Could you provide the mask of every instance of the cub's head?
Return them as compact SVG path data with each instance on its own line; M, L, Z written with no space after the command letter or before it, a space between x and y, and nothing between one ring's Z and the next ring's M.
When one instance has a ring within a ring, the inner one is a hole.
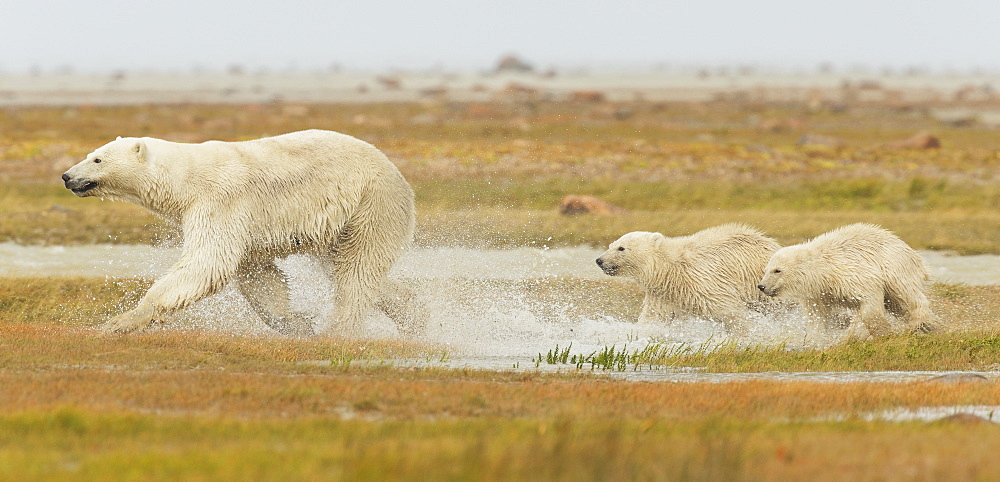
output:
M810 261L809 255L801 245L795 245L782 248L776 251L765 268L763 277L757 287L766 295L773 297L791 290L796 284L801 282L801 273L806 269L805 265Z
M85 159L65 172L61 177L66 187L79 197L95 196L112 198L133 188L137 176L141 178L145 170L147 149L144 140L139 138L120 138L107 144L87 155Z
M631 232L623 236L609 245L608 250L599 257L596 262L606 274L613 276L637 276L650 262L658 246L665 238L662 234L650 232Z

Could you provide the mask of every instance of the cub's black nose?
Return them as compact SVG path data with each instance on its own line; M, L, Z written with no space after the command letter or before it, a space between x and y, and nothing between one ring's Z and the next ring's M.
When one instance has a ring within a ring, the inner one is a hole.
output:
M765 289L764 285L760 284L756 286L760 291L764 292L765 290Z
M64 182L69 181L70 179L70 175L69 177L68 173L64 173L61 177Z
M598 258L596 261L596 262L599 267L603 267L604 262L603 261L601 258Z

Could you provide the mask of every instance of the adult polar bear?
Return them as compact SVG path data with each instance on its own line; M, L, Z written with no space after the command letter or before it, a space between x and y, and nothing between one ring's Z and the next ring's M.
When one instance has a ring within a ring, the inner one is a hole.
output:
M243 142L210 141L198 144L177 143L153 138L119 138L95 150L61 176L67 187L80 197L94 196L131 202L182 226L184 251L175 265L149 289L136 308L113 318L106 326L109 331L128 332L145 327L169 313L216 292L233 280L268 326L287 334L312 333L309 321L289 311L287 282L274 259L294 253L312 253L329 268L336 285L331 334L359 336L363 319L373 306L382 309L405 331L418 330L422 321L411 304L413 293L385 276L412 238L415 224L414 195L408 183L384 154L370 144L344 134L320 130L309 130Z

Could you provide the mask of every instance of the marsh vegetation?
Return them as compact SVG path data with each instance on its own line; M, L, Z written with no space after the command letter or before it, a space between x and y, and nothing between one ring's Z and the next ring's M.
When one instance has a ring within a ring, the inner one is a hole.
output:
M212 478L419 478L433 470L444 478L726 479L803 477L824 474L855 478L978 478L1000 471L993 449L1000 437L994 424L870 421L868 415L902 407L996 405L1000 391L995 375L983 383L844 383L746 381L706 384L635 383L605 378L597 371L575 369L570 357L592 354L560 348L551 360L568 368L556 374L522 370L500 372L396 365L393 359L454 357L449 347L427 341L300 339L199 329L182 323L131 336L99 336L93 328L134 300L150 280L65 277L0 278L0 478ZM175 236L172 228L132 205L76 199L60 185L59 174L87 153L118 135L151 136L187 142L248 139L308 128L325 128L352 134L383 149L413 184L418 198L418 245L486 247L603 246L626 231L643 229L677 236L733 220L753 224L787 245L844 224L866 220L891 229L914 248L1000 254L1000 157L994 129L943 125L917 106L863 105L844 110L814 110L795 104L717 102L628 104L500 100L481 104L436 102L356 105L188 105L119 107L7 108L0 112L0 242L40 245L160 243ZM809 349L741 344L625 352L625 363L734 372L787 371L1000 370L1000 293L997 286L933 285L933 307L949 328L924 336L901 336ZM642 294L632 285L604 280L559 278L495 283L490 288L519 292L536 304L566 301L569 311L588 309L598 297L606 314L624 319L637 311ZM595 195L629 211L613 217L561 216L557 210L560 197L571 193ZM942 139L940 149L894 149L884 144L929 129ZM837 147L797 145L807 129L843 139ZM620 345L602 359L612 370L623 357ZM798 119L789 127L765 127L761 119ZM457 295L479 287L471 281Z

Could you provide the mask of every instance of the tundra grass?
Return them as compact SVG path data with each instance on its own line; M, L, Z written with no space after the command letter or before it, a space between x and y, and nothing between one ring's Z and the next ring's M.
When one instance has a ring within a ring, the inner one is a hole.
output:
M673 421L653 418L620 420L559 418L542 420L473 419L385 422L322 420L282 420L242 421L193 416L169 417L135 414L102 414L84 410L62 409L54 411L16 413L0 417L0 477L7 479L216 479L479 480L632 480L636 479L705 480L815 479L820 480L923 480L988 479L1000 469L1000 462L992 449L1000 440L1000 430L984 425L857 423L767 424L729 420Z
M1 278L0 287L0 473L3 479L76 478L441 478L448 479L603 478L691 478L726 479L797 478L833 473L838 478L910 478L986 477L1000 469L992 447L1000 441L1000 433L993 424L869 422L868 417L901 408L995 405L1000 396L998 382L948 384L937 382L827 384L808 382L753 381L710 384L635 383L593 377L589 372L553 374L394 367L390 359L434 354L438 348L393 341L308 339L159 328L131 336L103 336L90 327L101 320L74 315L80 312L101 316L149 283L135 279L123 285L95 279ZM915 365L941 363L934 368L989 369L998 349L997 334L962 330L852 344L808 368L876 366L841 360L907 358ZM955 314L996 312L996 288L945 286L934 289L935 306L952 306ZM791 367L777 350L759 358L776 358L772 365L721 352L715 361L706 353L703 363L765 370ZM539 299L575 292L576 280L537 282L524 293L536 293ZM619 284L604 286L635 301L640 293ZM824 358L816 352L803 352L812 360Z
M877 199L836 194L852 190L853 181L831 182L811 198L801 184L793 196L777 186L721 186L687 184L687 190L666 184L608 184L606 192L594 187L585 190L627 207L631 211L614 217L562 216L556 211L560 194L571 190L562 183L528 181L500 186L478 181L416 183L418 218L417 243L435 246L509 247L524 246L604 246L626 232L638 230L660 231L668 235L683 235L721 223L738 221L753 224L785 244L793 244L839 226L855 222L873 222L894 231L914 248L952 250L963 254L1000 253L1000 193L995 187L952 188L936 208L914 207L915 200L907 195L911 185L882 185L875 190ZM29 244L154 243L176 235L176 229L139 208L125 203L79 199L57 185L12 185L0 189L0 240ZM666 197L656 197L657 189L662 189Z
M59 174L91 150L119 135L149 135L193 143L207 139L242 140L307 128L336 129L372 142L388 154L416 188L421 242L481 246L604 245L628 230L657 230L669 234L684 234L723 222L742 220L759 226L783 242L795 242L848 222L869 221L887 226L916 248L955 250L962 253L1000 253L1000 191L994 178L1000 163L994 132L985 129L945 127L928 116L873 106L856 106L845 112L815 112L798 106L730 103L628 104L630 115L621 119L607 106L554 102L430 103L416 104L328 105L182 105L43 108L11 108L0 111L0 240L34 244L149 243L171 235L172 229L135 206L74 198L59 182ZM563 218L555 214L560 197L571 193L596 195L629 210L629 214L608 218ZM801 131L774 131L756 128L757 119L796 118L817 130L843 136L846 146L834 148L795 145ZM941 150L892 150L879 144L904 137L919 129L933 129L944 141Z

